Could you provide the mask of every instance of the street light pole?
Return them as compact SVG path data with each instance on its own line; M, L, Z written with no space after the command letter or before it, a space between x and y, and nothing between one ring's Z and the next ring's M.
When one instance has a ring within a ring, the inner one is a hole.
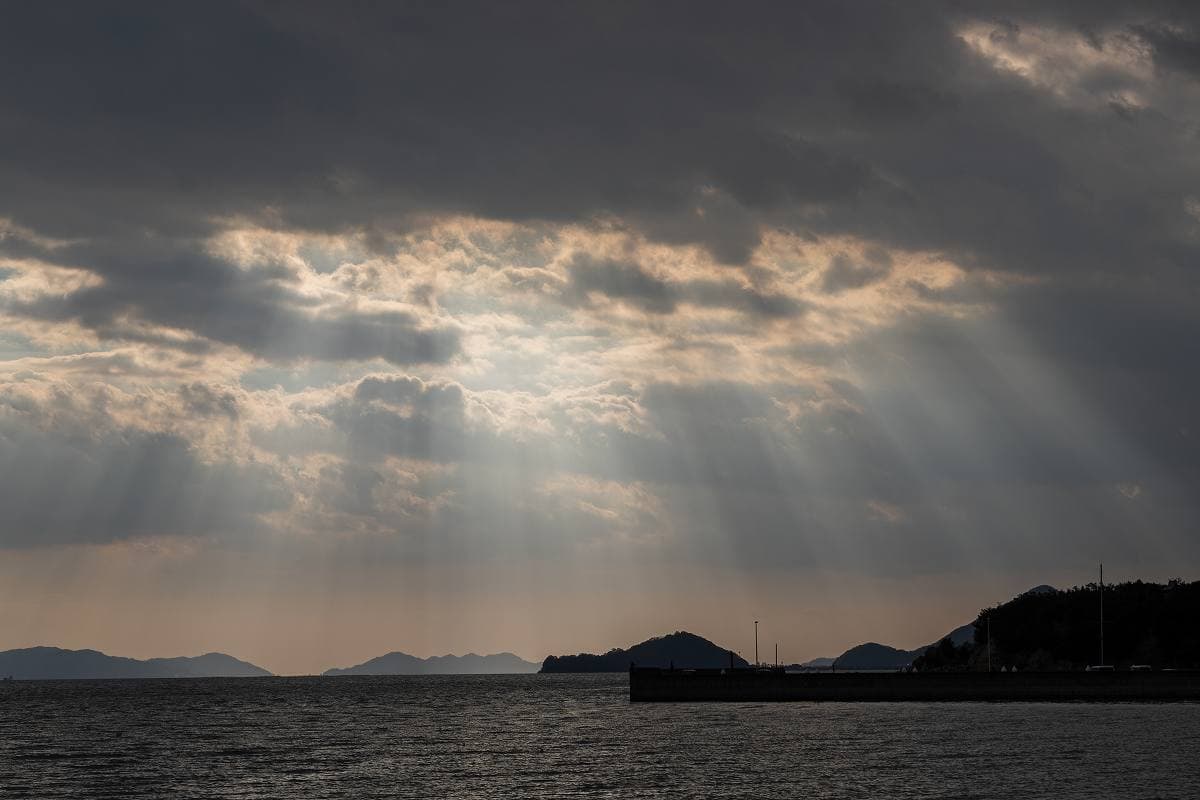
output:
M758 627L759 623L758 620L754 620L755 630L755 666L757 667L759 664L758 641Z

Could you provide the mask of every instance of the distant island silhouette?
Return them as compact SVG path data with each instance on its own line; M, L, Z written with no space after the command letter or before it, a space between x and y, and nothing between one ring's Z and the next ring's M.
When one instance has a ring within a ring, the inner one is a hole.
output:
M667 667L673 665L680 668L704 668L747 667L748 661L698 635L682 631L671 634L646 640L627 649L615 648L601 655L586 653L574 655L548 656L543 663L540 672L545 673L612 672L627 670L631 662L641 666L656 666Z
M15 679L90 679L210 677L264 677L273 674L263 668L222 653L210 653L194 657L156 658L144 660L113 656L94 650L70 650L53 647L34 647L0 651L0 677L11 677Z
M632 662L639 666L675 666L679 668L724 668L730 666L730 650L693 633L679 631L671 634L653 638L625 649L615 648L601 655L587 653L546 657L541 669L543 673L594 672L626 671ZM896 669L908 666L932 645L927 645L911 650L903 650L872 642L852 647L836 658L819 658L799 664L787 664L787 668L818 670L836 668L860 670L875 669ZM947 634L956 644L970 640L974 629L970 623ZM733 663L735 667L747 667L750 663L735 653Z
M538 665L524 660L509 652L487 655L468 654L463 656L450 655L421 658L401 652L391 652L358 665L342 669L335 668L324 671L323 676L376 675L486 674L512 674L533 673L538 671Z
M933 644L907 650L873 642L856 645L837 656L784 665L789 670L893 670L911 667L920 671L978 671L987 669L989 651L992 667L1040 671L1072 671L1100 663L1099 585L1090 584L1063 591L1041 584L1009 601L980 611L973 622L958 627ZM540 666L510 653L451 655L422 658L394 651L354 666L325 670L323 676L623 672L631 666L712 669L750 666L743 657L695 633L680 631L600 654L549 655ZM1162 584L1137 581L1105 586L1105 662L1118 670L1137 664L1158 668L1200 668L1200 639L1195 632L1200 612L1200 583L1175 580ZM50 679L270 677L271 672L220 652L191 657L136 659L108 655L95 650L71 650L54 647L33 647L0 651L0 678Z

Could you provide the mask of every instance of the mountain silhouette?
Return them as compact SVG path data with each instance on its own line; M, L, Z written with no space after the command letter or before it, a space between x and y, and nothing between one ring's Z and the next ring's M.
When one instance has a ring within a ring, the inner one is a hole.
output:
M825 669L835 666L839 669L896 669L907 666L937 643L921 646L908 651L876 643L870 642L850 648L835 658L822 657L810 660L797 666L812 669ZM958 627L941 638L949 638L956 647L974 641L975 631L975 623L971 622ZM1017 597L1048 595L1058 591L1055 587L1043 584L1021 593Z
M836 662L836 667L847 669L892 669L907 666L919 653L903 650L872 642L855 646L839 656ZM919 652L925 652L923 647Z
M602 655L584 653L576 655L548 656L540 669L544 673L596 672L617 672L627 670L631 662L639 666L654 666L667 667L673 665L678 668L717 668L750 666L746 660L704 638L694 634L680 631L667 635L646 640L627 649L615 648Z
M52 647L34 647L0 651L0 677L12 677L16 679L84 679L214 677L256 677L271 676L270 672L257 666L221 653L210 653L194 657L156 658L144 660L112 656L93 650L70 650Z
M538 671L538 665L524 660L509 652L487 655L469 654L462 656L450 655L422 658L401 652L391 652L358 665L342 669L335 668L324 671L323 676L368 675L416 675L439 674L509 674L532 673Z

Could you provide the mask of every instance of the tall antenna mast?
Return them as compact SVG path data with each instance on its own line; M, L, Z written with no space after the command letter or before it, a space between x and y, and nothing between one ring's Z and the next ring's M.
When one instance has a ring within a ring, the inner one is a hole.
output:
M987 656L988 672L992 672L991 649L990 622L990 611L986 619L987 623Z
M1099 596L1100 618L1100 665L1105 665L1104 650L1104 619L1103 596L1104 585L1103 574L1103 566L1101 561L1099 572Z

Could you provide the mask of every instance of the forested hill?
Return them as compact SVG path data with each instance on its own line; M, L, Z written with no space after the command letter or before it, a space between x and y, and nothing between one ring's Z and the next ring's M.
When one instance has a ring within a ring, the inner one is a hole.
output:
M1025 670L1073 670L1100 663L1100 590L1096 583L1068 590L1027 593L1001 605L981 611L974 623L974 640L958 647L944 640L930 648L913 663L917 669L986 669L988 624L990 618L993 667L1009 666ZM1104 586L1104 642L1105 662L1120 669L1135 664L1146 664L1156 668L1200 668L1200 583L1175 580L1163 585L1139 581Z

